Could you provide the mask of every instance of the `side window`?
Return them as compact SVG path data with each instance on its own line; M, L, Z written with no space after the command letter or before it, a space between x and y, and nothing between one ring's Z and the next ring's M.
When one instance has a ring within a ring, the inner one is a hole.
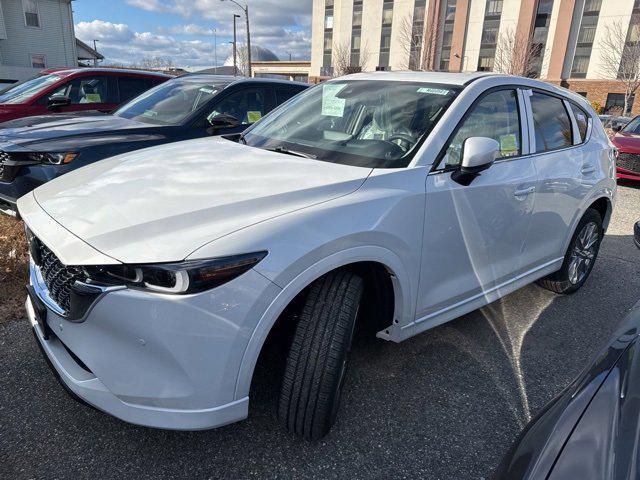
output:
M276 99L277 105L281 105L282 104L294 96L298 94L301 90L286 89L282 89L278 88L280 89L276 89Z
M585 142L586 138L588 127L589 116L583 109L572 103L570 103L577 125L580 136L580 143Z
M228 96L215 105L213 111L208 115L208 119L220 114L224 114L231 115L240 121L244 125L251 124L261 119L265 112L265 103L264 92L260 89L245 89L233 93Z
M475 105L459 127L446 151L445 166L458 166L461 162L464 143L467 138L474 137L485 137L492 138L499 142L501 150L499 158L504 158L521 155L521 131L516 90L502 90L491 93L486 96Z
M531 97L536 144L536 152L542 152L572 146L573 142L572 133L571 122L562 100L556 97L536 92L535 91Z
M51 95L60 95L69 97L72 104L105 103L109 103L108 97L107 76L88 76L74 79L61 87L54 91Z
M122 103L126 102L158 84L149 79L136 78L132 77L119 77L118 80L119 102Z

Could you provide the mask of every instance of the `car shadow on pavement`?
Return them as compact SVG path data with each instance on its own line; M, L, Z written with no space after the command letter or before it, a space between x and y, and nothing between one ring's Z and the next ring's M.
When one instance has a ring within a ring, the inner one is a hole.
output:
M318 442L307 442L285 433L275 418L279 376L284 347L276 342L256 371L248 420L213 430L198 432L163 431L129 425L72 401L56 383L36 349L25 321L0 327L0 363L4 371L0 385L0 477L7 478L102 476L106 478L200 478L293 477L316 478L371 478L406 477L463 479L488 477L530 417L535 414L580 372L640 295L640 252L635 249L631 235L607 235L594 269L584 288L572 296L558 296L532 284L490 305L396 345L367 336L357 336L338 420L330 435Z

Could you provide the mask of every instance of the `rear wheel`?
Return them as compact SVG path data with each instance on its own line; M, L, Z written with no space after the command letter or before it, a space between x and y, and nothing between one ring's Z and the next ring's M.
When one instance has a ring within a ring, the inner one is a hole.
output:
M542 279L538 283L543 287L556 293L565 294L571 294L581 288L590 274L598 254L603 235L602 220L599 213L593 209L588 209L576 228L560 270Z
M291 347L288 356L279 399L278 414L280 420L290 432L308 439L317 439L326 435L335 421L355 325L364 288L362 279L349 271L336 271L323 276L312 284L301 311Z

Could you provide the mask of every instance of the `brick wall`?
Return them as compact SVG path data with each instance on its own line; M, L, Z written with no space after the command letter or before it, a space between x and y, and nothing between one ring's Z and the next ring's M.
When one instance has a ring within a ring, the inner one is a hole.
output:
M606 104L608 93L620 93L624 94L625 90L624 86L621 82L606 80L570 79L561 81L547 81L550 83L564 87L576 92L586 92L588 101L600 103L604 107ZM632 116L640 114L640 90L636 95L632 110Z

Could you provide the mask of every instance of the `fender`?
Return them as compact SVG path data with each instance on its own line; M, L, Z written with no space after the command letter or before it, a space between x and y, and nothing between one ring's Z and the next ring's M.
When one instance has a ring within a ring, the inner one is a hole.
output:
M580 208L572 220L571 228L568 230L569 234L565 241L563 246L562 255L564 256L569 246L570 241L573 236L579 222L584 215L589 206L601 198L606 198L608 202L608 210L606 215L603 219L603 227L606 232L612 214L614 203L615 190L603 184L601 187L594 191L590 196L585 198Z
M238 399L248 396L255 367L264 343L273 326L288 304L305 288L311 283L325 274L340 267L353 263L366 261L377 262L385 266L391 275L394 292L394 322L386 329L378 333L378 337L397 342L401 340L400 334L401 326L412 323L415 315L415 296L410 287L411 283L399 257L389 249L376 246L359 246L334 253L309 266L284 287L268 307L260 319L248 343L243 356L238 376L234 398Z

